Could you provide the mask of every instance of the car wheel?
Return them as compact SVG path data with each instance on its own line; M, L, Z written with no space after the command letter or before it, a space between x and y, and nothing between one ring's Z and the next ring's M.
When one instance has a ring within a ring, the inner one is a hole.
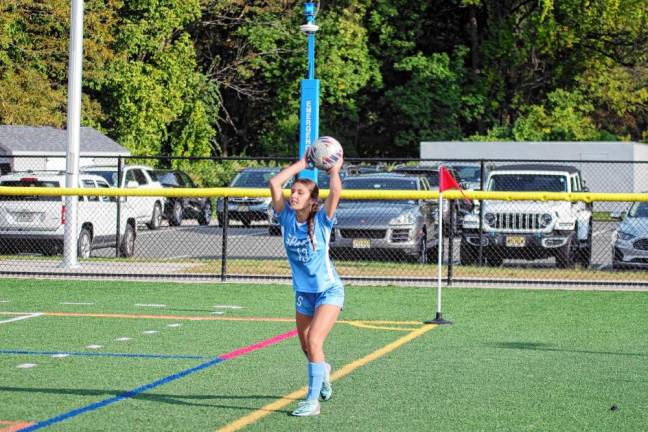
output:
M503 257L493 252L488 252L490 253L485 253L486 264L491 267L501 267L503 263Z
M592 222L590 218L588 230L588 237L585 245L580 247L578 251L577 258L578 263L580 264L582 268L587 268L591 265L592 245Z
M198 221L200 225L209 225L211 221L212 214L212 210L210 202L207 200L200 214L199 213Z
M87 228L83 228L80 233L77 243L77 254L79 258L86 259L90 258L91 254L92 246L92 237L90 232Z
M419 244L418 258L418 262L422 264L425 264L429 262L429 259L427 245L427 233L425 230Z
M460 246L460 261L461 265L476 265L478 260L478 252L477 248L471 245L462 242Z
M573 268L575 264L575 240L576 232L571 237L567 244L558 250L556 254L556 263L557 267L565 269L569 268Z
M161 206L159 203L155 203L151 220L148 224L147 222L147 227L151 230L155 230L159 229L161 224L162 214Z
M175 226L180 226L182 223L183 215L183 211L182 204L178 201L174 201L173 206L169 220L170 225Z
M124 235L123 235L120 247L120 256L125 257L132 257L134 253L135 243L135 231L132 224L127 224Z

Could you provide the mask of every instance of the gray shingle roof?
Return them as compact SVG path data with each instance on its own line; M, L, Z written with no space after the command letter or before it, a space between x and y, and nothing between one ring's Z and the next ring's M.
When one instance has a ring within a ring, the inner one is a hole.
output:
M58 153L65 154L67 147L67 130L47 126L43 127L7 125L0 125L0 150L4 150L6 154L27 153L37 154L42 152L49 153ZM87 155L108 153L126 155L131 154L128 150L93 128L89 127L80 127L80 152Z

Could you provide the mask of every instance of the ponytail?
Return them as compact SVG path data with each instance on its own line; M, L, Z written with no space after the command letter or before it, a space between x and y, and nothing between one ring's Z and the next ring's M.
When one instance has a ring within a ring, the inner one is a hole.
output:
M308 234L313 248L313 252L317 250L317 245L314 230L314 222L315 216L318 210L318 205L317 201L314 201L311 206L310 212L307 220L308 228Z

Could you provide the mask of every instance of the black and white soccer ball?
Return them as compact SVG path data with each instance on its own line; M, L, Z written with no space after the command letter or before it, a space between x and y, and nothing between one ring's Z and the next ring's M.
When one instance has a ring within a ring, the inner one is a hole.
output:
M307 157L309 162L316 168L327 171L339 162L343 156L343 149L340 143L335 138L328 136L321 136L309 148Z

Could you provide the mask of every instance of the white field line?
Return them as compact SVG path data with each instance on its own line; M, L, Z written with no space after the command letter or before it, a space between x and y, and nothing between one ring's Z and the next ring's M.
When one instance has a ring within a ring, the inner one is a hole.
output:
M39 312L37 313L32 313L25 315L23 315L12 318L5 320L0 321L0 324L4 324L21 320L29 319L41 316L44 314Z
M135 304L136 307L151 307L164 308L168 307L164 304Z
M212 307L216 308L227 309L243 309L243 307L242 306L234 305L215 305Z
M61 305L94 305L94 303L92 302L60 302Z

